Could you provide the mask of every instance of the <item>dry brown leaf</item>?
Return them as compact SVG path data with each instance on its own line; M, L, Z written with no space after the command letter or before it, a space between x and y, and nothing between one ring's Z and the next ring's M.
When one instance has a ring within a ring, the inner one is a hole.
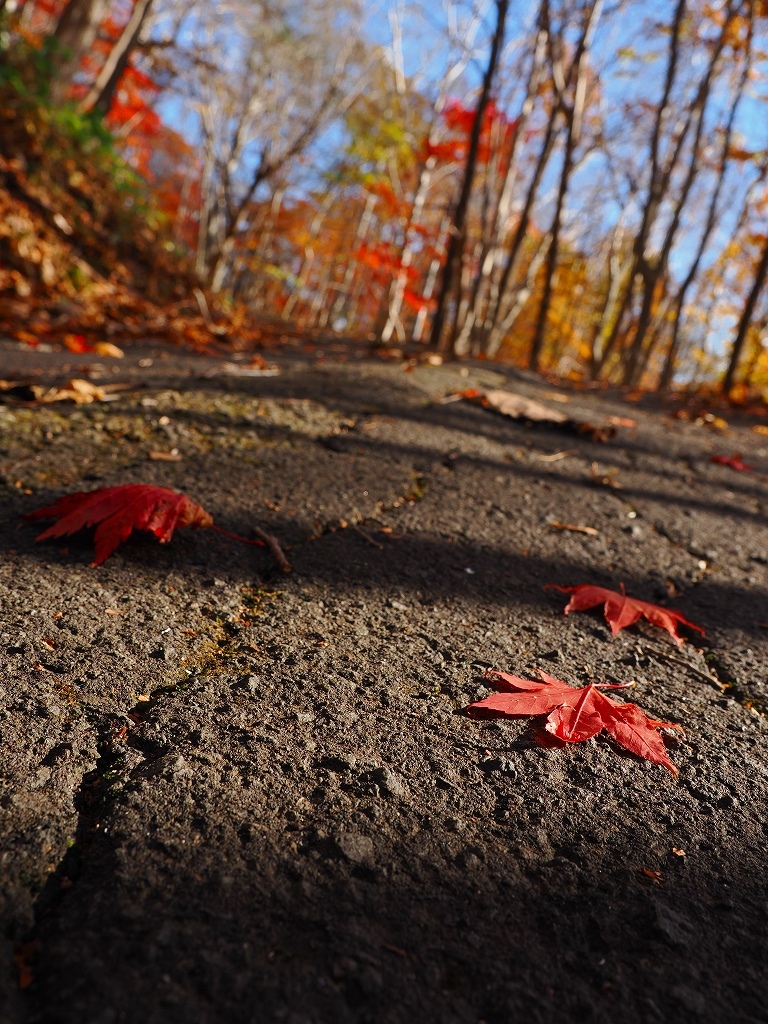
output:
M93 345L91 351L98 356L106 358L124 358L124 353L122 349L110 342L102 341Z
M561 424L568 421L568 416L537 401L502 389L492 389L484 393L486 403L502 414L515 419L525 419L535 422L547 422Z
M633 428L637 426L637 421L631 418L612 415L608 417L607 422L611 425L619 427Z

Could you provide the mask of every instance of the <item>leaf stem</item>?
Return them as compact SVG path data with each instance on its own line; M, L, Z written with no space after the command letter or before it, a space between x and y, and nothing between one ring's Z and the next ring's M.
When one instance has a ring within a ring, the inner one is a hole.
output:
M265 545L264 541L259 539L249 539L229 531L215 524L211 524L211 529L229 538L246 544L264 547Z

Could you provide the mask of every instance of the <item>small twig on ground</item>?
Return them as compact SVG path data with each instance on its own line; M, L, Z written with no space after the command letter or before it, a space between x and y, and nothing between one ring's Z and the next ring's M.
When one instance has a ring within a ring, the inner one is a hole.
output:
M720 680L714 676L694 666L688 661L662 649L645 639L644 643L653 650L659 658L685 667L694 675L706 682L714 686L722 691L724 688Z
M350 525L366 542L382 551L383 549L383 545L375 540L369 533L354 523Z
M266 544L278 565L283 573L290 573L292 568L283 551L277 538L273 535L265 531L255 524L252 528L252 532Z
M544 462L554 462L565 458L571 455L578 454L578 450L564 450L548 455L535 455L534 458Z

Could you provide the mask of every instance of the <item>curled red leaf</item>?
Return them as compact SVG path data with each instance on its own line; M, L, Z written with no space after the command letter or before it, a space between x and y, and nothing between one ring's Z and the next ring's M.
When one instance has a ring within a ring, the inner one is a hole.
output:
M58 520L37 537L37 541L74 534L84 528L96 525L94 566L103 563L122 541L126 540L134 529L152 532L162 544L170 540L175 529L180 526L213 527L213 517L185 494L160 487L142 484L131 484L98 489L91 492L81 492L64 496L52 505L26 514L24 518L34 520L54 519Z

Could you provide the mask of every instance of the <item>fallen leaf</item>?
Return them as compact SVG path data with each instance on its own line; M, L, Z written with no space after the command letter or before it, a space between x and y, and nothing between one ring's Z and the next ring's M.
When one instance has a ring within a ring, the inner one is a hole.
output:
M62 342L67 350L74 353L81 354L89 351L90 347L87 343L85 336L81 334L70 334L63 335Z
M74 534L84 528L96 525L94 566L100 565L135 529L150 531L163 543L170 540L175 528L181 526L214 527L212 516L185 495L165 488L142 484L131 484L98 489L87 493L80 492L62 497L53 505L26 514L24 518L32 520L57 519L55 523L37 537L37 541Z
M637 421L628 417L623 417L612 415L607 418L607 422L611 425L618 427L633 428L637 427Z
M156 450L149 450L147 454L149 459L152 461L157 461L178 462L183 460L183 456L179 454L178 449L172 449L171 452L167 452Z
M85 379L72 378L63 386L46 386L25 382L0 381L0 392L5 400L19 405L32 406L63 401L73 401L78 405L89 404L95 401L111 401L118 397L113 393L130 388L130 384L109 384L98 386Z
M562 412L535 400L503 389L493 389L483 392L475 388L470 388L458 393L458 397L494 410L510 418L542 423L548 423L568 428L597 442L605 442L615 434L615 427L607 423L595 424L576 420L567 416Z
M33 348L37 348L39 344L39 339L34 335L29 332L22 330L17 330L14 332L16 339Z
M588 610L600 604L604 605L605 617L611 627L611 634L616 635L619 631L632 625L642 618L666 630L680 647L685 640L676 632L678 624L684 625L705 635L705 629L691 622L680 613L654 604L627 596L622 583L620 593L599 586L584 584L571 587L565 587L549 583L544 589L553 589L573 595L563 611L567 615L573 611Z
M683 729L678 725L650 719L636 704L618 702L603 694L602 689L622 689L631 684L591 684L577 689L540 671L541 682L527 680L507 673L489 670L485 677L500 691L468 706L466 710L471 717L511 717L547 715L545 731L563 743L583 742L596 736L603 730L607 731L619 744L638 756L666 768L677 777L678 771L666 752L662 736L657 730L663 728Z
M124 358L124 351L111 342L102 341L97 343L92 347L92 352L100 357L109 358Z
M123 614L120 610L109 608L105 608L105 614L116 616Z
M663 881L663 877L662 872L643 867L640 872L640 873L651 880L654 884L661 885Z
M617 478L619 470L615 467L610 468L604 472L600 470L599 466L597 462L591 463L591 477L594 483L614 489L622 489L622 485Z
M741 454L737 453L730 456L714 455L710 455L710 461L717 464L727 466L737 471L748 472L752 470L752 466L743 462Z
M568 422L568 417L563 413L532 399L501 389L492 389L480 395L480 403L514 419L525 419L535 422L547 422L557 424L562 424ZM477 400L474 394L470 400Z
M768 425L758 424L751 428L752 432L754 432L763 436L768 436Z
M564 523L554 520L548 524L552 527L557 529L580 533L590 536L596 536L600 533L596 528L588 526L583 526Z
M672 852L675 856L680 857L686 857L686 851L682 849L676 847L672 847Z
M17 971L19 989L28 989L35 979L32 963L37 945L37 941L27 942L29 943L14 942L14 954L13 958Z

